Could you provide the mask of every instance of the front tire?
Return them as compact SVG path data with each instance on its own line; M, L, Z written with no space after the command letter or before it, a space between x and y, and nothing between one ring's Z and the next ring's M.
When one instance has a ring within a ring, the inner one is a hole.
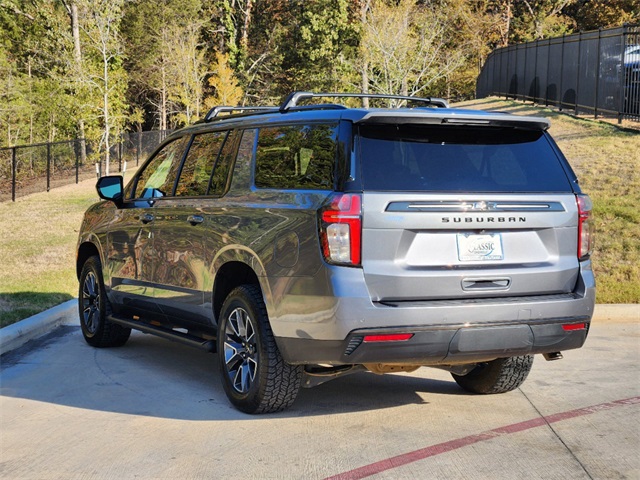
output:
M501 358L488 362L483 363L464 376L457 375L452 373L453 378L460 387L472 393L485 394L495 394L508 392L516 389L525 381L532 367L534 355L521 356L505 358Z
M105 318L111 314L111 306L106 294L102 273L101 263L98 256L92 256L84 263L80 278L79 293L78 297L80 324L85 341L90 345L96 347L119 347L126 343L132 330L110 322Z
M234 289L227 297L221 310L217 342L217 349L223 386L226 394L232 404L241 411L252 414L274 412L284 410L292 405L300 388L303 371L303 367L287 364L282 357L275 342L260 289L254 285L244 285Z

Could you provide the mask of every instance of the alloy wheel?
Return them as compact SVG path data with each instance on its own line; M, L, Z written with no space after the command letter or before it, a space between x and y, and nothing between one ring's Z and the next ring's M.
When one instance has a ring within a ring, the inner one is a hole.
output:
M100 311L100 290L98 282L94 272L89 271L85 277L82 290L82 300L83 318L87 331L93 335L96 331L99 323Z
M258 350L255 327L247 311L242 308L236 308L230 313L225 326L224 352L225 370L234 389L239 393L244 394L248 393L256 378L258 367Z

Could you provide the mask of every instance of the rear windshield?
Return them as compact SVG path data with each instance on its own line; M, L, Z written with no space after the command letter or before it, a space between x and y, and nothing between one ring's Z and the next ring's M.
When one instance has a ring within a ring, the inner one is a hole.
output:
M396 125L361 125L359 129L359 146L363 187L367 190L399 191L496 192L572 192L571 185L558 157L543 132L511 128L493 127Z

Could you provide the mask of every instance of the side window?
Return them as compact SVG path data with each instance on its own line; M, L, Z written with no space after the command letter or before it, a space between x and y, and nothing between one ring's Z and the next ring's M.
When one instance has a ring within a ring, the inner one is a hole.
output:
M202 134L195 135L184 162L176 190L176 196L195 196L206 195L208 188L212 170L227 132L211 132Z
M253 156L254 145L257 134L257 129L248 129L238 133L241 134L241 139L239 142L238 151L231 182L231 190L242 189L249 186L251 170L251 163Z
M221 196L226 193L229 174L235 155L239 133L238 131L231 131L227 136L214 169L208 193L210 195Z
M298 189L317 189L324 190L333 188L333 175L337 149L337 125L293 125L287 126L260 128L256 155L255 178L255 186L261 188Z
M184 136L164 146L145 167L138 177L133 198L153 198L167 196L171 196L173 192L173 188L182 157L189 140L191 136Z

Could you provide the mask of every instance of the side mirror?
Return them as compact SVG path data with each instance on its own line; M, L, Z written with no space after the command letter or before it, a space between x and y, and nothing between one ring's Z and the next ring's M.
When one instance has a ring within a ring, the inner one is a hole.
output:
M123 177L114 175L115 176L105 176L98 179L96 187L99 197L103 199L113 201L119 208L123 202Z

